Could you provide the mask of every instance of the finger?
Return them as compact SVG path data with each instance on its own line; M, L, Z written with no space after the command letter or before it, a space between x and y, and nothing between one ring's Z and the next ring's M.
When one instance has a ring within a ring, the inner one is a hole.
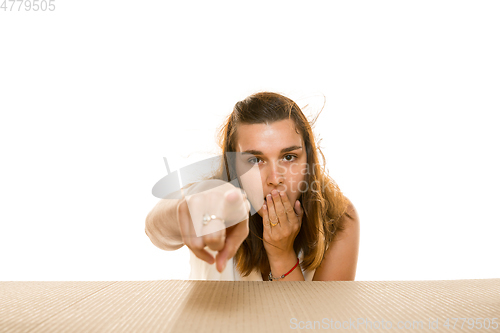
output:
M197 257L206 262L210 264L213 264L215 260L213 256L204 249L205 245L200 237L196 237L196 235L188 208L187 209L187 204L184 200L178 207L178 213L179 225L181 232L183 242Z
M302 221L303 213L304 215L304 210L299 200L296 200L295 205L295 210L298 216L299 221L301 222Z
M269 193L266 198L266 202L268 213L268 218L273 224L277 222L278 218L276 215L273 199Z
M246 198L242 190L236 188L226 192L224 196L224 203L223 207L224 215L226 219L225 224L228 228L232 226L247 219L251 207L249 202Z
M271 232L271 228L272 228L270 224L269 217L268 209L267 204L264 203L263 208L262 206L263 220L264 233L265 233L267 229L268 234L269 233Z
M238 201L243 195L239 189L235 188L235 189L229 191L225 193L225 199L226 199L228 203L234 203Z
M281 222L286 223L291 223L288 220L286 212L285 213L285 208L282 201L283 197L286 197L286 193L282 191L283 192L276 192L273 196L273 200L275 208L276 214L278 216L278 220Z
M226 239L224 248L216 254L216 267L219 272L222 272L225 268L228 260L233 257L240 246L247 237L249 233L248 219L233 226L228 228L226 234Z
M286 215L288 219L291 223L297 222L298 220L297 215L289 200L289 199L285 192L282 192L284 195L281 196L282 201Z
M245 191L246 190L244 190L240 188L241 193L242 197L244 200L246 204L247 212L248 213L251 209L251 205L249 199L248 201L248 197Z
M211 250L218 251L222 250L224 246L226 234L225 224L219 219L214 220L210 221L207 225L203 226L203 241Z

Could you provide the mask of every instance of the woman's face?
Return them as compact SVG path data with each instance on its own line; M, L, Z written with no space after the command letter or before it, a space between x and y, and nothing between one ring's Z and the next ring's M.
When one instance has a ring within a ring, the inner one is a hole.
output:
M262 206L265 196L274 189L286 192L292 207L301 194L299 189L305 190L307 186L305 182L305 176L308 171L307 164L307 152L301 135L296 132L294 122L290 119L286 119L267 124L241 124L237 126L236 149L236 169L240 178L241 184L254 208L258 210L258 214L262 217ZM246 172L246 176L241 175Z

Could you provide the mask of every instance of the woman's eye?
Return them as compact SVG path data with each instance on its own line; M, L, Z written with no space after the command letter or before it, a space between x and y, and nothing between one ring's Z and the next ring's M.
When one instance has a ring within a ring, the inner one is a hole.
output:
M297 157L298 156L292 155L285 155L284 159L288 162L294 161ZM252 164L255 164L262 160L260 158L254 157L249 159L248 158L248 162Z
M254 164L258 162L256 161L261 159L255 157L253 158L248 159L248 162L252 164Z

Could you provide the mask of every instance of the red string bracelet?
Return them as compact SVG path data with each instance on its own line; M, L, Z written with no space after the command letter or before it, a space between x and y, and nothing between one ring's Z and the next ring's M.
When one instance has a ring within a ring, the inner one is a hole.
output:
M273 277L271 271L269 273L269 281L273 281L277 280L282 279L289 274L298 266L299 262L299 258L297 258L297 262L293 268L285 274L279 277Z

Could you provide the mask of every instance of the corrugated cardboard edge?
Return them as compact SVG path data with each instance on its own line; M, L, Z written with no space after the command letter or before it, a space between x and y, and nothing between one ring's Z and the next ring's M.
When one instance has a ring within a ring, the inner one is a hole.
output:
M355 330L359 332L370 332L380 329L373 326L391 323L392 329L398 330L397 324L415 325L419 332L437 332L430 327L437 322L440 331L445 330L443 324L452 318L498 318L500 313L500 279L480 279L476 280L314 282L199 281L185 280L145 281L71 282L0 282L0 332L262 332L285 332L315 329L320 330ZM455 325L454 332L466 331L471 332L466 326L459 328Z

